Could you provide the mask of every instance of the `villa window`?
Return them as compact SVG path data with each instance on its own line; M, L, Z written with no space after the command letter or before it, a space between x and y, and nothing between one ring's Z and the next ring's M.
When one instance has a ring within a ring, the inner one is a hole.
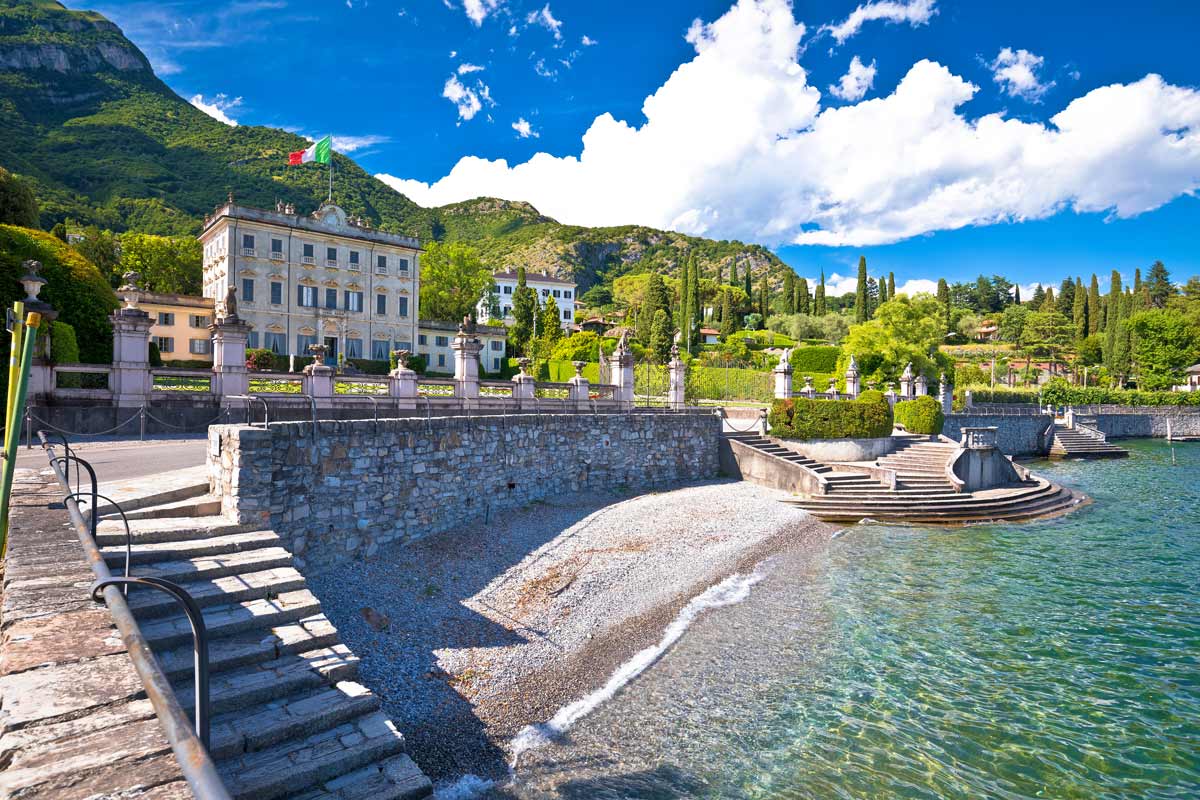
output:
M174 340L173 337L160 337L153 337L155 343L158 348L160 353L171 353L174 349L173 344Z
M211 352L211 339L191 339L189 342L189 352L194 355L205 355Z
M285 334L279 333L266 332L264 335L264 347L276 354L286 354L286 341Z
M311 265L315 263L315 255L314 257L315 250L313 244L305 243L302 248L302 263Z
M337 309L337 290L332 288L327 288L325 291L325 308L330 309Z
M387 311L387 296L383 294L378 294L376 297L376 314L382 316L386 315Z
M301 307L306 307L315 308L317 305L317 287L313 286L302 286L297 286L297 305Z
M435 336L435 345L438 347L448 347L448 336Z
M243 234L242 241L242 249L244 255L255 255L255 239L254 235L248 234Z
M259 334L255 331L248 332L248 339L247 344L249 349L259 349Z
M513 287L509 285L505 285L503 288L503 293L510 296L513 292Z
M387 255L378 255L377 255L375 274L387 274Z
M346 338L346 354L347 358L361 359L363 356L363 340L359 338Z
M271 304L278 305L282 305L283 286L282 282L271 282L270 287L270 300Z
M498 340L494 340L490 342L490 349L494 351L503 351L503 342Z
M438 367L445 367L445 354L438 354Z
M354 312L363 312L363 292L359 291L356 292L347 290L344 293L345 306L346 310Z
M398 271L401 273L407 273L409 268L409 260L406 258L400 258L398 262Z
M304 356L311 355L308 349L310 345L315 345L317 341L317 337L314 335L308 335L298 334L296 338L297 340L297 355Z
M349 253L349 266L351 270L358 270L360 262L359 260L360 256L359 251L351 250Z
M174 313L166 312L158 312L157 319L157 324L163 326L173 326L175 323L175 317Z
M276 238L271 238L271 258L282 259L283 257L283 240Z
M195 328L207 328L210 323L210 318L205 315L190 315L189 320L190 327Z
M401 317L408 317L408 298L403 296L398 297L398 315Z
M328 266L337 266L337 247L327 247L326 264Z
M419 345L423 346L427 346L427 338L425 334L418 334L418 341Z
M407 341L398 341L394 343L394 349L399 350L405 350L411 352L412 350L412 346L411 342Z
M372 342L372 359L382 361L389 360L389 342L385 340L376 340Z
M254 286L255 284L253 279L245 278L242 281L242 301L249 303L254 302Z

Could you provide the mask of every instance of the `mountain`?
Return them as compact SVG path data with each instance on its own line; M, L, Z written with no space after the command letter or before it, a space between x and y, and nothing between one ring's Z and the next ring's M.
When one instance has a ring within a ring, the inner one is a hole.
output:
M286 154L309 145L302 136L260 126L227 126L188 104L155 75L148 60L117 26L96 12L70 10L53 0L0 0L0 165L30 181L39 199L43 227L68 219L112 229L164 234L196 234L204 215L231 193L244 204L272 208L278 199L304 209L314 208L327 196L327 178L323 169L287 167ZM368 174L347 156L334 154L335 200L350 213L368 218L382 230L416 235L424 239L468 241L479 249L487 264L498 269L523 264L532 270L575 278L583 291L625 273L653 270L672 275L685 254L694 253L709 275L736 258L741 273L750 263L756 281L765 270L775 284L785 268L774 254L760 246L710 240L638 226L598 228L564 225L543 215L527 203L485 198L430 209L421 207Z

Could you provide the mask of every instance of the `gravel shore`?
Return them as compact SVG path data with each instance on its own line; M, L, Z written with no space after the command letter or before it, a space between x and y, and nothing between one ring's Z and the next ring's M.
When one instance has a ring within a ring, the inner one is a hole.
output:
M385 710L405 734L415 761L436 781L468 773L496 778L506 773L511 739L522 727L548 720L558 709L599 685L632 654L656 642L686 601L733 573L747 570L783 545L807 537L829 537L836 529L779 500L786 495L745 482L721 481L645 495L588 494L531 506L468 530L451 532L408 546L382 551L369 561L340 565L310 577L310 584L345 641L362 659L361 679L383 698Z

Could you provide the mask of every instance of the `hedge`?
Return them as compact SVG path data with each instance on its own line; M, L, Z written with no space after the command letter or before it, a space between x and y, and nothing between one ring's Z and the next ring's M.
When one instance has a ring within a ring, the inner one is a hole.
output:
M926 395L910 400L898 402L894 409L894 417L897 424L902 425L909 433L936 435L942 432L945 419L939 402L932 397Z
M865 391L855 400L812 400L801 398L774 401L768 417L772 435L782 438L806 440L811 439L878 438L890 436L893 428L893 413L884 395L877 391Z
M804 346L791 351L790 361L794 374L813 373L835 373L840 348L832 346ZM823 391L825 387L818 387L818 391Z
M986 386L967 386L959 387L961 393L971 390L973 402L982 403L1005 404L1037 404L1039 400L1039 393L1037 389L998 387L993 388Z
M1049 381L1042 387L1042 398L1045 403L1056 405L1114 405L1137 406L1200 406L1200 392L1181 392L1110 389L1098 387L1085 387L1071 386L1062 378Z

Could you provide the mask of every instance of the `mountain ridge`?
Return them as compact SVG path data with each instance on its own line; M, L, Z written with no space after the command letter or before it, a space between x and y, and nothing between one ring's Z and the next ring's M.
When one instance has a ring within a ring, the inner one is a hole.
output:
M227 126L192 106L157 77L147 57L99 12L69 10L54 0L0 0L0 141L13 143L0 152L0 165L30 181L39 200L43 227L70 219L107 228L161 234L195 235L205 215L231 192L240 203L268 208L280 201L313 210L328 193L325 170L287 166L286 154L309 145L300 135L261 126ZM423 240L464 241L478 248L486 264L497 269L522 265L532 270L576 279L582 292L629 272L656 271L670 276L692 254L709 276L737 261L740 274L749 265L756 281L765 273L777 284L785 267L772 251L757 245L707 239L636 225L595 228L562 224L527 202L484 197L427 209L365 172L349 156L334 154L335 200L351 214L365 217L382 230L418 236Z

